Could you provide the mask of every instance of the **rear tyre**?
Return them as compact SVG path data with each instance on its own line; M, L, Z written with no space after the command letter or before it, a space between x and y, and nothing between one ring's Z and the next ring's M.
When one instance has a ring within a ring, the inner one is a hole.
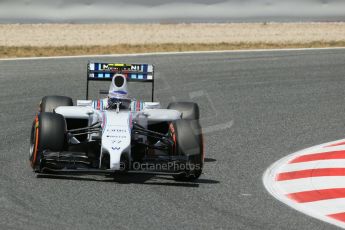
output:
M73 102L71 98L64 96L47 96L43 97L41 102L40 107L41 112L54 112L55 109L60 106L73 106Z
M171 123L169 128L169 132L172 137L174 141L173 154L176 155L183 155L187 157L187 161L186 164L180 164L180 171L184 173L174 176L174 179L180 181L193 181L199 178L202 173L203 166L204 162L204 158L203 139L201 127L198 120L182 120L177 120Z
M173 102L169 104L167 108L179 111L182 115L182 119L195 120L199 120L199 109L198 104L197 104L193 102Z
M65 137L66 131L66 122L63 116L59 114L53 113L41 113L37 115L33 123L31 131L30 146L30 153L29 158L31 165L35 172L38 172L40 169L40 163L42 154L44 150L59 151L63 151L65 146L66 141Z

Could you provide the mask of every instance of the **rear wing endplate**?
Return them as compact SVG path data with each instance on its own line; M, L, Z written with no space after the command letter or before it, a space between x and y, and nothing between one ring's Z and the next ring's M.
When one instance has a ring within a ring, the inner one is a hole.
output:
M87 77L86 96L86 100L88 100L89 90L89 81L112 81L113 76L116 74L122 74L126 76L128 82L148 82L152 84L152 102L154 99L154 66L151 64L129 64L111 63L107 63L89 62L87 68Z

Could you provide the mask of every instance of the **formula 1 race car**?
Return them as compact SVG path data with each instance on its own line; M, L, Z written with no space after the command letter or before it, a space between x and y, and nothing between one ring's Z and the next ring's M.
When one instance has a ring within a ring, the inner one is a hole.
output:
M191 181L196 179L201 175L204 162L204 152L202 131L199 121L199 108L197 104L192 102L171 102L166 109L162 109L159 102L154 102L154 66L147 64L88 63L86 95L86 100L77 100L75 107L71 98L64 96L45 96L42 100L32 126L30 142L30 163L35 173L70 174L95 174L116 175L120 173L139 173L159 175L171 175L177 180ZM152 101L148 103L128 97L127 85L128 82L147 82L152 84ZM111 81L109 90L101 90L107 97L97 100L88 100L89 86L89 81Z

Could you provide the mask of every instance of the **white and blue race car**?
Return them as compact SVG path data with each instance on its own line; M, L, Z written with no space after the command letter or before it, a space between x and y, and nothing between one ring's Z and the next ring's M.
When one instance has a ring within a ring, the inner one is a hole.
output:
M42 98L39 109L32 126L30 142L30 163L35 173L82 174L96 174L115 175L119 173L141 173L171 175L177 180L191 181L196 179L201 175L204 162L204 152L202 131L199 121L199 108L197 104L192 102L173 102L165 109L161 108L159 102L154 102L154 65L144 64L88 63L87 79L86 100L77 100L76 105L73 105L73 100L65 96L46 96ZM142 82L148 82L152 84L152 101L148 103L128 97L127 84L133 81ZM88 100L89 86L89 81L111 81L110 90L100 93L106 93L107 97L97 100Z

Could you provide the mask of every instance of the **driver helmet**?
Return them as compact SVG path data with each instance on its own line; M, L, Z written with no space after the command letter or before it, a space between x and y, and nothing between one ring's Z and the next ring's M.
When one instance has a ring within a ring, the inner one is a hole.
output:
M127 83L127 79L125 75L121 74L115 74L112 79L112 82L109 89L108 96L108 107L110 108L118 102L122 102L120 107L125 109L130 107L130 103L131 101L129 97L128 96Z

